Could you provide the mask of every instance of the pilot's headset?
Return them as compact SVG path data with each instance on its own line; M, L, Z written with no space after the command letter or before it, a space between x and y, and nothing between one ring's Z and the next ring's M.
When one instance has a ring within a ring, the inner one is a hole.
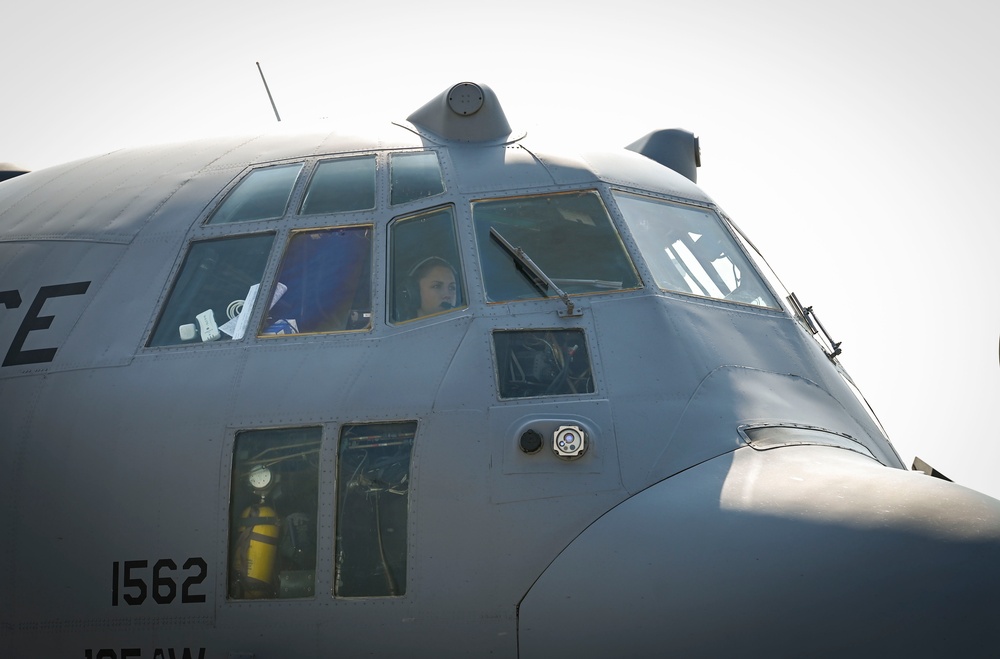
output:
M406 275L402 288L402 306L405 312L401 315L405 318L412 318L420 306L420 291L419 280L434 267L441 266L448 268L454 276L457 284L461 281L454 266L443 258L436 256L430 256L416 263ZM457 286L455 307L461 306L461 286Z

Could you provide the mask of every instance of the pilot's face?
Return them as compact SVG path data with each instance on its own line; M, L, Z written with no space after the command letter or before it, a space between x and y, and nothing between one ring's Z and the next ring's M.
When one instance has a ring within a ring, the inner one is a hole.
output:
M438 265L429 270L419 281L420 297L420 306L417 312L417 316L423 316L443 311L454 307L457 299L457 288L455 276L449 267Z

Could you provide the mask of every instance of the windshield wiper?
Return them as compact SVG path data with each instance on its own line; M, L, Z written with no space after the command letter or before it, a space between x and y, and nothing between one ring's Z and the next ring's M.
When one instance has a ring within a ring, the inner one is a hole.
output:
M787 298L797 316L804 322L811 333L817 338L821 334L824 339L817 339L826 354L831 361L836 361L836 357L842 353L841 346L843 342L834 342L829 333L820 322L814 311L812 306L807 307L803 307L796 294L793 292Z
M569 286L586 286L592 288L615 290L621 290L623 285L622 281L603 280L597 279L563 278L556 278L552 281Z
M550 289L561 299L566 306L566 312L560 311L559 315L565 317L582 316L582 311L576 309L568 294L558 287L555 283L526 253L522 248L513 245L500 234L494 227L490 227L490 235L514 260L517 268L540 293L548 297Z

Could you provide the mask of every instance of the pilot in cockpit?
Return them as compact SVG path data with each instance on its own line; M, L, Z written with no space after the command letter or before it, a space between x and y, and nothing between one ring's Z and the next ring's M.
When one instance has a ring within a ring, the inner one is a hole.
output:
M458 282L456 270L447 260L436 256L431 256L417 263L409 272L406 283L407 299L410 308L406 319L413 319L450 310L456 306L458 295Z

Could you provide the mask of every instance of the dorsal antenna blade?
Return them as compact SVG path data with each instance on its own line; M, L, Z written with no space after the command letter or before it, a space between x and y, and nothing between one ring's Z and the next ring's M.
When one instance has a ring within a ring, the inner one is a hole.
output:
M259 62L256 62L257 67L273 110L276 118L279 123L281 119L277 109L265 77Z

